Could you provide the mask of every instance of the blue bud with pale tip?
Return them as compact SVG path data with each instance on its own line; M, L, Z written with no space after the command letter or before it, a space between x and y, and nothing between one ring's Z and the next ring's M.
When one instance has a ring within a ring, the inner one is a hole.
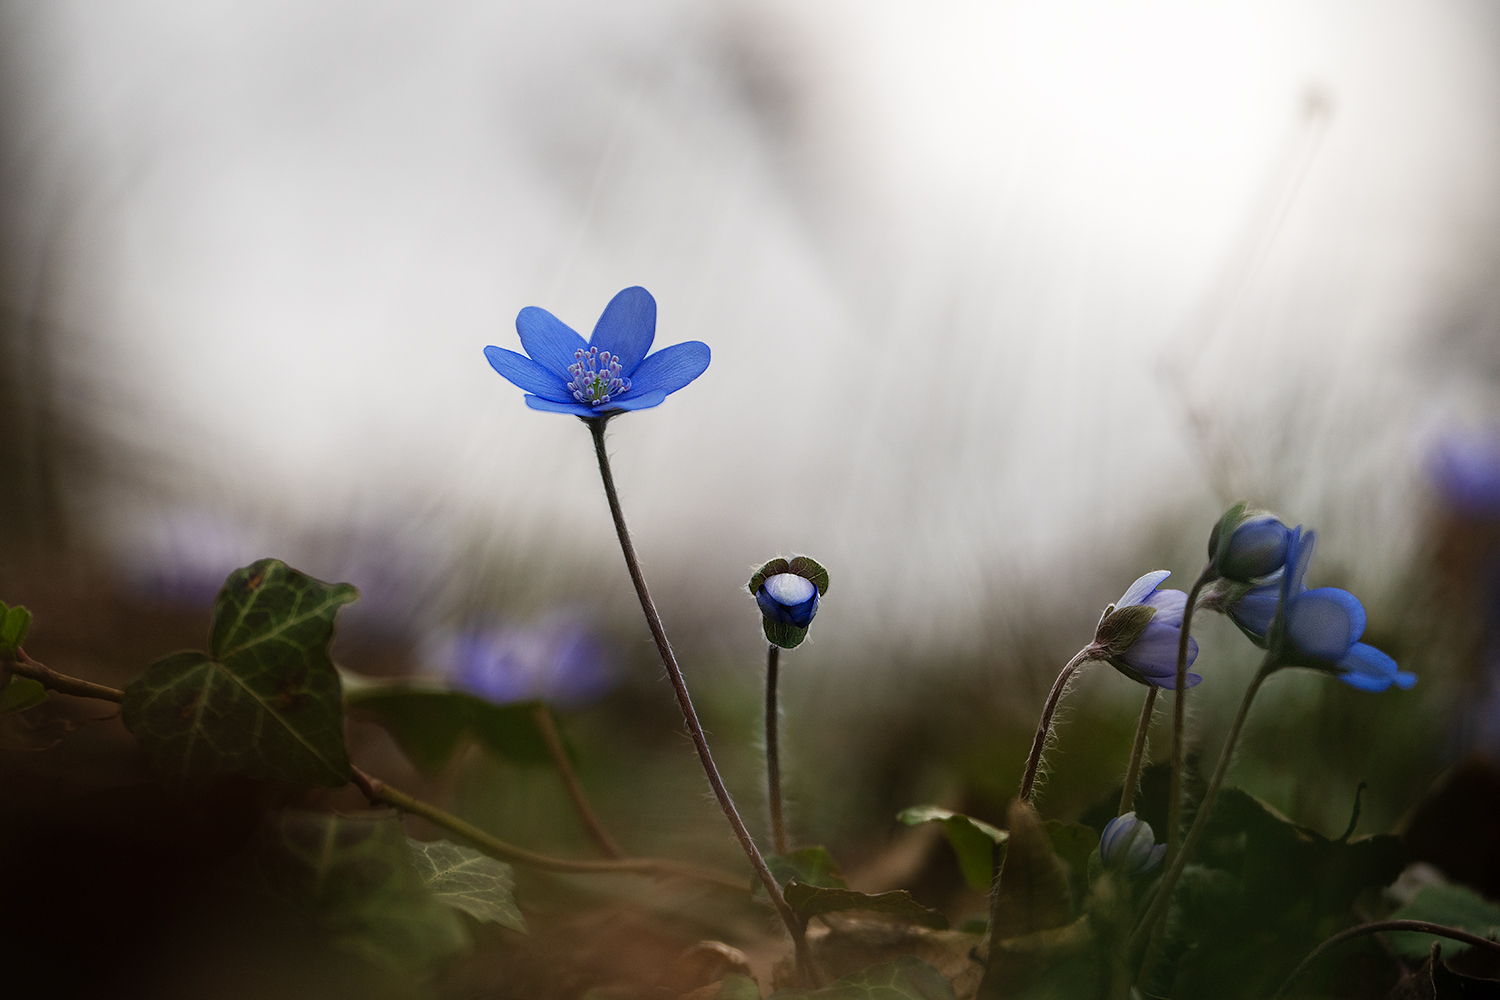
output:
M828 573L819 563L805 556L798 556L790 560L780 558L772 560L759 569L751 578L748 587L762 613L764 633L771 643L782 648L793 648L805 640L807 629L817 611L820 599L828 590Z

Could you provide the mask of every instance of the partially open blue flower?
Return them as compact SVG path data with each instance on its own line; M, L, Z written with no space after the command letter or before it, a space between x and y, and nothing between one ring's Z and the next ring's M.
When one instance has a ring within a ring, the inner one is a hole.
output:
M1177 657L1187 596L1183 591L1157 589L1170 575L1170 571L1154 571L1137 579L1101 621L1095 642L1105 650L1101 656L1126 675L1139 682L1169 689L1175 688ZM1127 610L1138 607L1152 610L1141 629L1118 634L1113 627L1115 623L1137 615ZM1187 664L1192 665L1198 653L1197 642L1189 637ZM1190 688L1202 681L1199 675L1188 673L1187 683Z
M1128 812L1111 820L1101 833L1098 848L1101 862L1105 868L1117 868L1130 877L1137 877L1150 871L1160 863L1166 850L1166 844L1155 844L1152 826L1138 818L1134 812Z
M1276 581L1252 588L1227 606L1226 611L1247 636L1266 649L1280 638L1279 659L1282 664L1304 666L1336 674L1344 682L1360 690L1381 691L1393 685L1406 690L1416 684L1416 675L1400 670L1394 659L1380 650L1358 641L1365 631L1367 616L1360 602L1350 592L1331 587L1308 589L1304 579L1316 544L1316 534L1298 527L1290 533L1285 569ZM1276 629L1278 610L1282 618L1279 638Z
M535 307L523 308L515 322L525 355L493 346L484 348L486 357L496 371L529 394L524 399L532 409L573 414L588 419L609 413L654 407L701 375L710 362L710 348L701 342L691 341L673 345L648 356L656 326L656 302L647 290L637 286L621 290L607 305L588 342L546 310Z
M1252 513L1241 520L1232 530L1224 553L1217 552L1220 528L1216 527L1209 544L1210 558L1216 560L1214 568L1219 575L1230 580L1247 583L1269 576L1281 569L1287 558L1290 529L1274 515L1267 513Z

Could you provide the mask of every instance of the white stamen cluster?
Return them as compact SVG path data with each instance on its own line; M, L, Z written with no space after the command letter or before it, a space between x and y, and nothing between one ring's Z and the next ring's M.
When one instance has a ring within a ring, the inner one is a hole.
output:
M575 363L567 368L573 377L568 386L576 401L596 407L600 406L630 389L630 380L621 376L622 367L618 358L607 351L600 353L596 347L590 347L587 351L580 349L575 352Z

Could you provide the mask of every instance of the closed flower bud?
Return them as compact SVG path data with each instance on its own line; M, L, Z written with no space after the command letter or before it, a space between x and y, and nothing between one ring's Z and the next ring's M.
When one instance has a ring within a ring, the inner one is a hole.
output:
M1248 583L1271 575L1280 570L1286 562L1291 531L1280 519L1267 512L1246 512L1244 504L1238 504L1229 510L1215 527L1210 537L1208 550L1214 574L1233 581Z
M763 626L767 639L772 643L783 648L793 648L802 642L818 608L819 601L828 588L828 573L820 564L804 555L789 560L776 558L757 571L749 582L748 588L754 596L763 616Z
M1134 812L1128 812L1111 820L1101 834L1098 849L1103 868L1118 870L1133 878L1146 874L1159 864L1166 850L1166 844L1155 844L1152 826L1138 818Z

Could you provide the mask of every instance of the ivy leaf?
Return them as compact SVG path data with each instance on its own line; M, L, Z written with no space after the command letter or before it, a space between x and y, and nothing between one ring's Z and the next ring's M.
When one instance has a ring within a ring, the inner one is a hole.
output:
M337 608L358 598L352 584L324 584L273 559L265 559L231 573L215 600L207 652L178 652L158 661L125 688L121 719L140 742L154 768L171 782L182 783L232 774L305 785L341 786L351 775L343 738L343 710L339 677L327 653Z
M481 922L491 922L521 932L526 932L525 922L514 900L514 874L511 866L474 850L443 840L424 842L408 839L413 861L426 886L440 903L468 914Z
M980 820L936 806L928 805L911 807L898 814L897 820L911 827L926 822L941 822L946 836L956 855L963 875L969 886L977 890L986 890L991 886L996 846L1000 845L999 857L1003 862L1008 833Z
M1500 938L1500 908L1461 884L1432 884L1424 887L1405 905L1391 915L1390 919L1418 920L1454 927L1482 937ZM1428 955L1434 942L1440 942L1443 948L1454 955L1468 949L1472 945L1415 932L1392 932L1388 936L1393 948L1403 956L1417 958Z
M805 920L828 913L852 910L883 913L919 925L941 930L948 928L948 920L943 914L918 904L905 889L870 895L845 888L810 886L794 879L785 886L784 895L787 903L797 915Z
M993 936L1002 940L1062 926L1072 919L1072 896L1068 866L1055 852L1047 830L1033 809L1023 800L1012 801L1008 811L1009 838Z
M377 963L405 969L422 969L468 948L471 941L460 917L430 890L415 862L400 820L394 816L372 818L289 810L272 819L262 830L256 868L264 885L339 947Z
M48 699L48 692L42 684L34 679L11 675L8 682L0 692L0 714L21 711L39 704Z
M18 648L23 645L32 620L30 611L22 606L9 607L0 602L0 657L14 659Z
M415 766L429 776L441 770L467 741L473 739L497 756L518 763L551 763L551 756L534 714L543 703L535 701L498 705L468 693L422 682L372 683L347 674L346 705L368 713L388 731Z
M935 968L914 956L906 955L891 962L863 969L839 979L829 986L810 991L780 990L772 994L770 1000L955 1000L954 990L950 982Z

